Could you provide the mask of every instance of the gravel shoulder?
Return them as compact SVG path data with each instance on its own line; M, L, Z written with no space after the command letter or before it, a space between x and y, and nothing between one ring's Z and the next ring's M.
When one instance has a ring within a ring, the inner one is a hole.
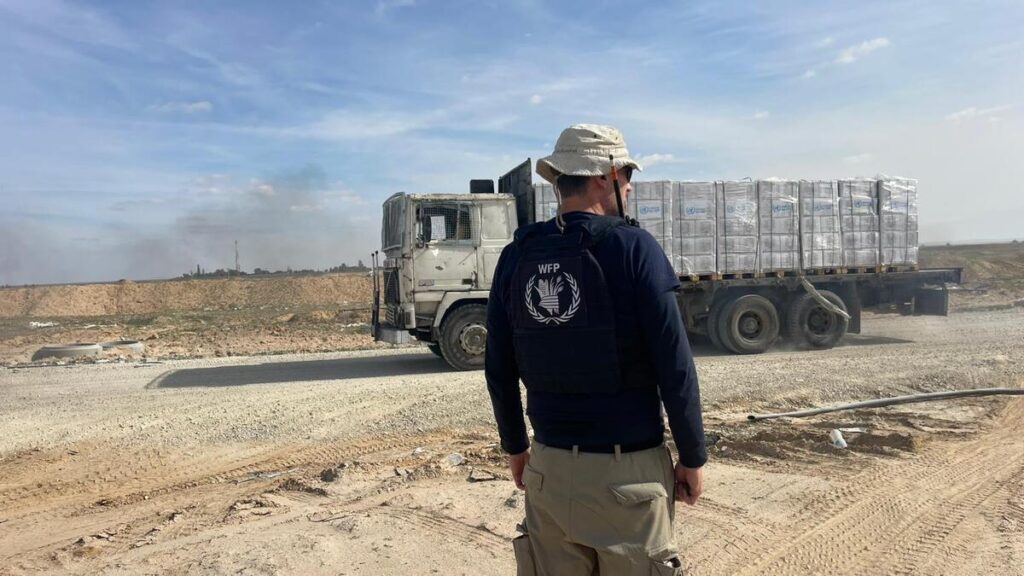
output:
M432 574L476 573L485 564L501 575L514 573L509 539L522 515L522 499L505 474L481 372L454 373L424 348L348 352L11 369L0 373L0 574L54 573L165 574L387 573ZM947 318L866 316L863 334L827 352L780 351L755 357L723 356L696 346L712 457L707 495L697 507L680 509L677 534L693 574L920 573L1024 575L1024 399L974 399L827 415L805 420L746 424L746 414L917 392L1024 384L1024 309L959 313ZM841 452L828 445L828 432L835 427L860 427L868 432L849 434L850 448Z

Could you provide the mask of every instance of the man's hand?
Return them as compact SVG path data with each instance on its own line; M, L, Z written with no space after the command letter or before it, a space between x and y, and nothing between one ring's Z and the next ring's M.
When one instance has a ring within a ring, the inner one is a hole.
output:
M688 468L677 462L675 469L675 479L676 483L675 498L676 500L685 502L690 505L694 505L697 501L703 491L703 468Z
M528 463L530 457L529 450L528 450L516 455L510 455L508 458L509 467L515 484L518 489L525 490L525 486L522 481L523 473L525 467Z

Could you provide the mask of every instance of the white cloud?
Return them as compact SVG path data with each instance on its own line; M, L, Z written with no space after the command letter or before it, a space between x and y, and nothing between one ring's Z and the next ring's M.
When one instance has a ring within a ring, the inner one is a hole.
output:
M760 110L753 113L752 119L757 120L762 120L766 119L770 117L770 113L768 111Z
M854 62L866 55L877 50L887 47L892 43L885 37L880 37L865 41L857 45L851 46L846 48L840 52L835 61L838 64L849 64Z
M378 16L384 16L386 13L395 9L414 6L416 4L416 0L379 0L375 7L375 14Z
M843 160L846 164L855 165L863 164L872 160L874 156L870 153L859 153L861 154L852 155L844 157Z
M201 194L208 195L215 195L235 190L233 184L228 176L223 174L214 173L199 176L194 178L188 183L187 188Z
M341 202L349 204L365 205L366 201L354 191L340 182L336 182L323 192L323 196L326 201L331 202Z
M252 194L264 197L272 197L276 195L275 187L272 184L264 182L254 183L250 191Z
M223 81L234 85L255 88L263 83L261 75L254 69L246 65L236 62L222 60L210 53L196 48L190 45L177 44L176 47L189 56L202 62L210 69L215 71Z
M296 136L338 141L395 136L432 124L433 113L419 116L396 112L359 112L339 110L327 114L313 124L292 130L287 128L286 132Z
M655 153L653 154L643 155L639 155L635 158L645 169L659 164L668 164L677 162L677 160L672 153Z
M819 48L824 48L834 44L834 38L830 36L822 39L816 42L815 46Z
M1008 105L1002 105L993 107L980 109L972 106L956 112L946 115L946 120L956 122L972 120L978 118L986 118L992 121L999 121L1001 118L995 115L1008 110L1012 107Z
M816 70L812 69L808 69L803 73L802 78L807 79L814 78L817 74Z
M530 103L533 105L538 105L543 101L543 97L539 94L535 94L530 97Z
M181 113L186 114L207 113L213 111L213 106L211 102L203 100L194 102L178 101L167 102L150 106L152 110L163 113Z

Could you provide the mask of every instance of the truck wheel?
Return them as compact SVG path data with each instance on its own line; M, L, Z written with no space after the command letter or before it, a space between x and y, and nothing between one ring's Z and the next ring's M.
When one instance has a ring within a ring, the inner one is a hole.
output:
M427 343L427 347L432 353L440 358L444 358L440 345L441 344L435 343Z
M806 293L793 299L787 314L787 332L796 344L804 347L816 349L828 349L833 347L840 341L847 331L849 321L842 317L835 315L820 304L811 294ZM843 310L848 310L840 297L831 291L818 290L823 297Z
M770 300L757 294L747 294L736 299L724 307L718 317L718 336L725 347L736 354L756 354L766 352L778 338L780 327L778 311Z
M732 352L723 344L718 330L719 322L723 308L735 299L733 296L726 296L715 301L712 305L707 316L706 323L706 331L709 339L716 348L724 352Z
M469 304L460 307L450 313L441 326L440 350L444 359L454 368L458 370L475 370L483 367L485 358L485 349L487 336L486 323L486 306L479 304Z

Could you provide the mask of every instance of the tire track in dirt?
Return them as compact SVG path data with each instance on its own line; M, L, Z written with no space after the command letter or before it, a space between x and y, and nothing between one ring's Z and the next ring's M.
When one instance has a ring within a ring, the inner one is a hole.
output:
M15 515L4 509L4 517L9 520L0 526L0 538L7 542L15 530L39 534L38 527L57 526L62 528L48 531L43 539L35 538L29 548L11 545L0 551L0 559L8 560L46 550L56 544L69 543L85 534L104 530L112 524L111 514L116 515L118 523L130 523L138 518L131 514L131 505L142 502L157 502L162 497L168 497L177 502L188 501L197 489L234 482L226 491L218 491L220 499L233 497L249 491L244 484L247 479L267 480L258 474L274 471L293 470L297 475L319 466L334 466L342 462L393 451L407 449L452 438L454 434L434 431L425 434L399 435L367 441L339 441L296 449L288 445L265 453L235 460L246 464L218 470L216 465L195 465L174 469L166 476L153 472L144 473L143 478L134 478L139 473L128 467L127 471L113 472L119 460L113 459L104 463L102 471L94 471L87 475L88 481L66 484L52 483L34 492L33 501L23 502ZM117 485L103 485L104 505L96 505L94 482L115 481L119 478L129 478L128 482Z
M496 556L502 556L507 553L511 539L497 535L481 527L475 527L453 518L440 514L424 510L419 510L389 506L381 506L365 511L372 515L379 514L425 530L436 535L440 538L456 540L465 544L485 548Z
M935 448L920 458L904 460L897 465L881 466L849 479L847 486L828 496L815 501L793 519L794 527L806 523L808 528L795 538L771 542L768 551L750 558L738 558L739 574L874 573L871 569L887 571L895 564L901 573L910 573L923 557L940 544L963 518L1023 474L1024 454L1012 437L1019 432L1023 402L1013 401L994 430L973 441L952 444L945 453ZM877 558L886 558L886 566L872 566ZM979 476L979 470L988 471Z
M65 506L75 503L91 507L96 501L83 499L99 496L114 505L206 484L240 481L248 476L292 469L301 470L313 465L332 465L382 452L413 447L446 438L440 431L425 434L388 436L370 441L336 441L297 449L289 444L270 450L221 459L208 457L171 461L152 450L130 455L139 466L125 465L124 457L89 459L85 464L93 464L82 477L67 480L59 479L18 486L0 493L0 509L7 514L15 513L27 508L37 512L41 509Z
M892 565L891 572L897 574L913 574L925 559L944 544L952 532L963 523L968 515L992 508L989 503L999 497L1006 503L1007 483L1017 482L1024 477L1024 467L1017 461L1008 464L996 473L984 472L976 483L964 483L941 492L947 499L940 505L930 507L918 516L905 519L889 531L897 538L888 542L888 549L896 551L886 563ZM886 567L877 562L869 567L868 572L880 573Z

